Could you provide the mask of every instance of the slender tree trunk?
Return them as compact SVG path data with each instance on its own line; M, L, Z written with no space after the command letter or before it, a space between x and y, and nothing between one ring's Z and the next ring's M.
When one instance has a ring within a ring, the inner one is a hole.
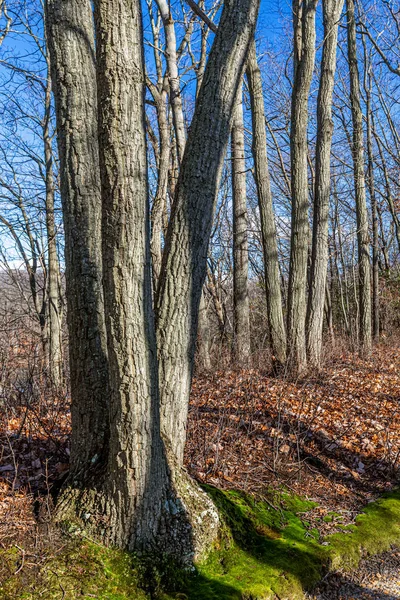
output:
M333 129L332 112L332 100L336 67L337 42L339 21L343 8L344 0L323 0L324 32L324 40L319 91L317 109L316 176L316 181L314 198L312 252L306 326L308 360L312 365L319 366L322 347L323 321L328 260L328 228L331 172L330 164Z
M180 87L180 82L177 59L175 27L170 8L170 4L165 0L156 0L163 22L165 34L166 46L166 57L168 69L168 74L170 101L172 109L175 133L177 142L178 162L181 163L185 147L186 138Z
M178 463L182 462L185 442L188 405L198 321L198 313L201 293L206 274L207 253L223 161L231 129L233 110L251 39L254 32L260 0L227 0L224 5L219 26L208 61L191 126L179 177L163 259L163 267L157 301L157 335L159 359L161 398L161 425L164 438L169 441Z
M379 289L379 227L377 209L377 201L375 189L374 166L374 161L372 139L372 128L371 115L372 111L371 100L371 74L370 69L372 68L368 60L365 44L365 39L364 42L365 71L364 80L364 88L366 96L366 118L367 132L368 186L369 194L371 205L372 227L372 322L373 338L375 342L379 341L380 328Z
M315 60L315 19L317 0L293 0L294 28L294 82L292 94L291 131L291 179L292 201L291 230L291 247L289 277L287 322L288 344L287 352L288 368L293 375L300 375L307 367L305 331L307 271L309 231L308 211L309 207L308 172L307 160L308 152L307 136L308 116L308 101Z
M371 279L370 272L368 211L367 213L364 168L363 121L360 101L360 87L357 57L356 30L354 0L347 0L347 27L348 57L350 73L350 97L353 125L353 143L352 147L355 191L357 222L358 256L359 268L359 312L360 344L362 354L367 354L371 351L372 342L371 319Z
M211 342L210 335L210 326L207 311L207 304L204 293L204 288L203 290L200 301L199 314L198 337L198 354L201 367L206 370L211 370L212 367L210 353L210 346Z
M72 486L90 487L91 475L105 462L108 439L108 411L109 391L107 355L102 283L101 238L101 199L97 136L97 111L93 19L90 0L46 0L46 23L56 109L59 156L60 160L61 192L65 232L67 316L69 338L72 408L72 441L70 470Z
M267 153L267 142L265 126L265 112L261 74L257 60L255 44L253 40L250 48L246 71L251 103L253 138L252 149L260 215L264 260L267 313L270 341L274 364L278 368L284 365L286 358L286 336L282 305L282 300L276 229L269 175L269 169Z
M166 209L168 186L168 181L170 157L170 130L167 117L166 96L165 90L159 93L153 84L150 88L156 106L160 145L159 159L157 167L158 173L157 188L151 212L151 250L152 266L153 288L155 294L156 292L161 269L162 257L162 244L163 216Z
M248 286L248 226L247 203L244 127L242 89L240 85L238 97L234 111L231 141L233 216L233 296L234 318L234 354L236 363L245 367L249 366L250 354L250 320Z
M47 52L47 58L48 77L45 96L45 116L43 124L43 135L46 172L46 226L48 253L47 275L48 279L48 290L47 294L48 306L49 374L51 383L57 388L61 387L63 383L62 329L62 306L60 278L60 270L58 258L54 206L54 198L55 194L54 185L53 160L53 151L49 128L51 111L51 87L50 60Z

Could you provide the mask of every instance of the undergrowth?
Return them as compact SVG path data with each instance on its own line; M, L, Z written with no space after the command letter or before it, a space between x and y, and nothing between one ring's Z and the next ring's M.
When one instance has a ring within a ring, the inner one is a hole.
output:
M211 495L221 514L223 525L219 540L209 556L193 573L184 573L169 563L151 567L126 553L99 545L87 540L68 538L58 553L51 552L35 565L29 553L17 546L0 552L0 560L7 575L0 588L0 599L5 600L37 600L67 600L95 598L99 600L148 600L153 597L162 600L264 600L276 598L295 600L303 597L303 591L312 587L328 569L350 569L356 567L362 555L381 552L393 545L400 545L400 490L387 494L377 501L368 505L352 525L343 528L343 533L331 535L321 541L317 530L311 530L306 515L316 507L314 503L289 494L280 493L266 499L257 499L238 491L223 491L207 486L207 491Z

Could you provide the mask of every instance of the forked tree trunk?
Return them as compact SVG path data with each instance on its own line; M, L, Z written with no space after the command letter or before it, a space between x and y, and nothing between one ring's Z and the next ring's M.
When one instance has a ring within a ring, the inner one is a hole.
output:
M58 143L60 162L61 194L65 232L66 285L72 407L72 441L70 465L70 484L88 488L94 471L98 482L97 470L105 463L108 438L108 409L109 393L106 336L103 301L101 247L101 199L97 136L97 112L93 20L90 0L46 0L46 24L56 110Z
M312 253L306 328L308 359L312 365L319 366L321 357L324 309L328 259L328 228L331 170L330 166L333 129L332 112L332 100L336 67L337 42L339 21L343 8L344 0L323 0L324 34L324 41L317 109L316 176L314 201L313 222Z
M267 150L267 142L265 126L265 112L261 73L257 60L255 44L253 40L250 48L246 71L251 103L253 139L252 149L260 215L264 260L268 326L274 366L280 368L285 364L286 356L286 336L283 312L276 228L270 183Z
M233 290L234 336L233 345L235 361L239 366L248 367L250 358L250 320L248 286L248 226L247 203L246 176L243 106L242 89L242 84L240 84L238 97L234 111L231 140L232 195L233 199Z
M291 180L292 202L291 227L291 245L288 294L287 329L288 341L287 353L288 371L294 375L299 375L307 368L305 331L307 272L309 229L308 212L309 208L308 167L307 161L308 153L307 133L308 121L308 101L315 60L315 41L316 37L315 20L317 0L293 0L294 30L294 82L292 94L291 123Z
M188 405L197 332L199 303L206 272L207 253L222 166L231 128L233 110L247 55L250 41L254 32L260 0L227 0L224 4L219 27L209 57L192 122L180 173L167 237L157 303L157 336L159 363L161 402L161 426L163 435L170 445L179 463L183 462Z
M360 349L362 354L367 354L371 351L372 341L371 316L371 290L369 229L366 196L364 168L363 117L360 102L360 87L357 54L356 31L354 0L347 0L347 34L348 56L350 75L350 97L353 126L353 144L352 148L356 207L359 274L359 321Z

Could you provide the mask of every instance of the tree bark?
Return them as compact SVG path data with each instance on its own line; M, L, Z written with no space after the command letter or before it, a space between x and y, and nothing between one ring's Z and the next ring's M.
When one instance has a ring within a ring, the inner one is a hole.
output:
M66 285L72 407L72 441L70 465L70 480L72 485L90 486L91 477L106 461L108 437L108 406L109 392L107 355L102 283L101 238L101 199L97 136L97 111L93 19L90 0L46 0L46 24L56 109L58 146L60 161L61 193L65 232Z
M328 228L331 170L330 164L333 129L332 112L332 101L336 64L338 25L343 8L344 0L323 0L324 34L324 41L317 109L316 175L313 218L312 255L311 259L310 280L306 323L307 351L309 362L315 366L319 366L321 357L325 295L328 260Z
M157 5L160 12L164 27L166 44L166 57L168 69L169 92L174 124L177 146L178 162L181 163L184 153L186 137L180 86L177 57L175 28L174 23L170 9L170 6L166 0L156 0Z
M179 463L182 463L186 434L187 414L197 330L200 297L205 277L208 246L223 160L231 128L233 110L247 55L250 41L254 32L259 6L259 0L227 0L224 4L219 27L208 61L191 126L179 177L163 258L163 268L156 305L161 401L161 425L163 436L169 443Z
M234 319L234 351L235 363L246 368L249 364L251 350L250 345L250 322L248 284L248 225L245 154L242 85L240 85L238 97L234 111L231 139L232 186L233 208L233 297Z
M252 149L260 215L264 260L268 326L274 366L280 368L285 364L286 356L286 336L282 305L277 239L275 220L270 183L267 150L267 142L265 126L265 112L261 74L257 59L254 40L250 48L246 71L249 88L251 105L253 138Z
M317 0L305 0L301 3L297 0L293 0L294 28L294 82L292 94L291 131L290 135L291 153L291 180L292 202L291 225L291 246L289 276L287 326L288 343L287 352L288 369L295 377L305 371L307 364L305 331L307 271L309 231L308 211L309 207L308 172L307 160L308 152L307 137L308 115L308 101L315 60L315 19Z
M372 344L371 315L371 281L370 270L368 210L367 212L364 167L363 119L360 101L360 90L359 73L357 57L356 28L355 17L354 0L347 0L347 35L348 57L350 76L350 98L353 126L353 143L352 148L355 192L357 225L358 256L359 268L359 309L360 349L362 354L366 355L370 352Z
M45 112L43 124L43 134L45 165L46 205L46 225L48 256L47 271L48 287L47 291L48 309L48 358L50 382L56 388L60 388L63 384L62 325L62 304L60 278L60 269L58 257L54 207L55 191L54 187L53 152L50 131L51 103L51 69L48 51L46 55L47 67L47 80L45 94Z
M377 208L377 201L375 187L374 166L374 162L372 138L372 107L371 96L372 88L371 71L372 65L369 63L365 41L363 37L364 53L364 88L366 100L367 149L368 171L368 187L371 206L372 228L372 326L373 338L375 342L379 342L380 328L379 286L379 228Z

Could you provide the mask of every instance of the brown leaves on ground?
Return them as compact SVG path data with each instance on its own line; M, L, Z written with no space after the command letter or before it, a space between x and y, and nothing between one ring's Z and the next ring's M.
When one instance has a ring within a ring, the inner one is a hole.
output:
M393 486L400 478L400 348L379 347L369 360L362 360L350 354L344 354L316 377L297 382L275 379L254 370L221 372L194 380L190 413L187 452L187 464L190 472L201 480L221 487L237 487L258 493L281 484L320 503L321 518L330 511L338 511L346 523L363 504ZM325 523L325 530L335 527L335 518L331 523Z
M398 482L400 469L400 349L380 346L368 361L345 353L316 377L296 382L273 378L257 370L219 372L194 379L189 418L186 463L189 472L200 480L222 487L240 488L264 495L271 488L283 486L317 501L320 505L307 519L317 524L322 534L351 521L361 506ZM0 547L15 544L40 521L43 501L51 487L60 483L68 468L70 419L68 399L37 390L34 394L18 393L7 397L0 424Z

